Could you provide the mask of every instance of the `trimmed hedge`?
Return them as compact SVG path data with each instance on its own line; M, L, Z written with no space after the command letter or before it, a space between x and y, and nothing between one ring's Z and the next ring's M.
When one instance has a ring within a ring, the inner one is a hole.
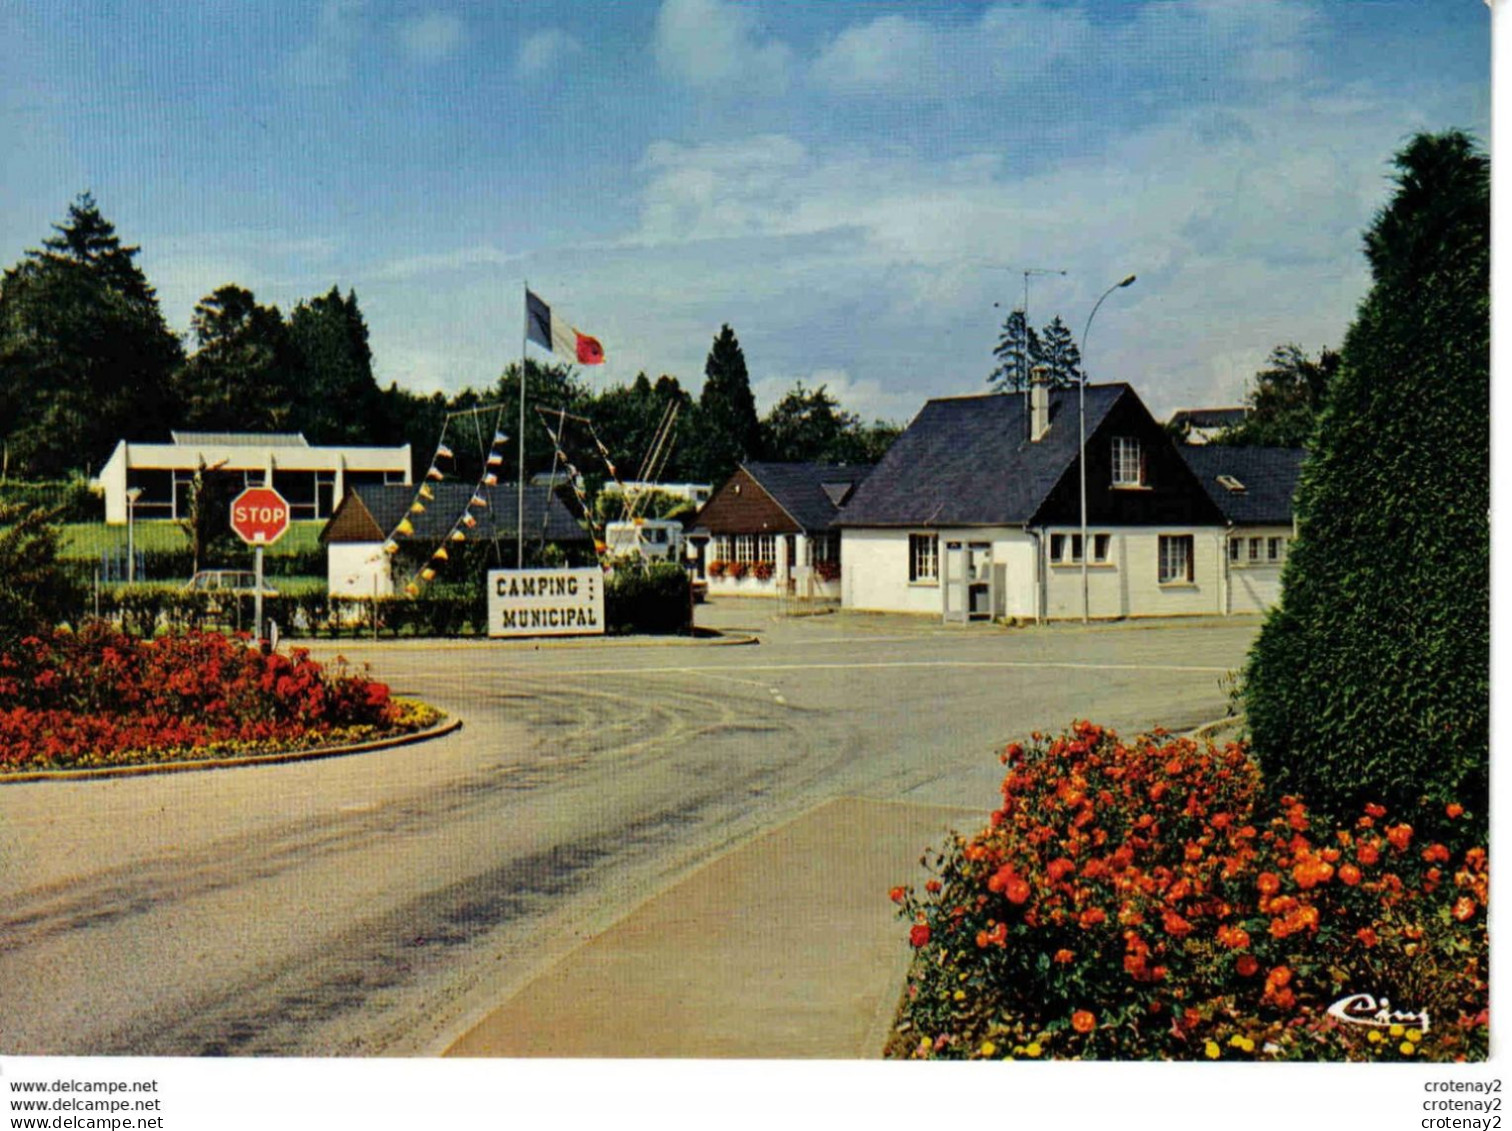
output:
M1298 793L1319 813L1342 822L1372 800L1409 815L1419 811L1429 833L1448 802L1463 803L1482 836L1487 826L1490 682L1489 425L1489 162L1463 133L1416 137L1397 158L1398 191L1365 238L1375 282L1344 342L1341 372L1332 384L1297 494L1299 535L1284 569L1282 601L1269 617L1248 661L1245 695L1254 748L1275 795Z

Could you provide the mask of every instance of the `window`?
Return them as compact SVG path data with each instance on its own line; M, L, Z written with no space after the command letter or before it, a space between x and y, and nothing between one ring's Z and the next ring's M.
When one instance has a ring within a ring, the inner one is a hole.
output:
M740 562L755 562L755 537L751 535L735 535L735 551L734 560Z
M1093 548L1092 561L1098 563L1107 563L1109 559L1111 536L1105 533L1093 534Z
M938 536L934 534L909 534L909 582L934 582L938 580Z
M1077 564L1081 562L1083 549L1082 536L1078 534L1051 534L1049 546L1051 564ZM1092 563L1106 563L1109 559L1111 536L1105 533L1090 534L1092 541Z
M1258 563L1261 558L1261 548L1263 543L1263 539L1258 537L1253 537L1249 539L1249 561L1252 563Z
M1242 539L1235 538L1230 540L1228 544L1230 562L1236 564L1240 562L1243 543Z
M1163 535L1159 537L1159 580L1160 584L1189 583L1194 580L1193 561L1194 535L1169 536Z
M1142 450L1138 438L1114 437L1112 441L1112 482L1114 486L1142 486L1144 482Z
M1268 538L1267 553L1268 561L1275 563L1281 561L1284 555L1285 545L1285 538L1277 536Z
M836 532L812 535L809 543L810 565L822 562L835 562L839 561L840 537Z
M756 535L756 561L769 562L776 562L775 536L770 534Z

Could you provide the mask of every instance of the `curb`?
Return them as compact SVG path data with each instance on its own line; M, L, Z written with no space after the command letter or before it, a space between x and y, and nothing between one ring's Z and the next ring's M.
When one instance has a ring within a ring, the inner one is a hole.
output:
M225 757L77 770L42 770L0 775L0 786L29 782L58 780L71 781L197 771L259 765L267 765L328 758L381 750L417 743L451 734L463 726L460 717L443 721L425 730L359 743L242 757Z
M294 644L311 652L328 647L339 651L343 646L360 647L417 648L444 645L448 647L494 647L504 651L531 651L630 647L688 647L753 645L759 643L759 638L752 632L730 633L713 631L709 636L688 637L679 635L657 636L608 636L565 639L535 638L512 640L477 637L452 638L448 637L409 637L401 639L323 638L283 638L280 643Z

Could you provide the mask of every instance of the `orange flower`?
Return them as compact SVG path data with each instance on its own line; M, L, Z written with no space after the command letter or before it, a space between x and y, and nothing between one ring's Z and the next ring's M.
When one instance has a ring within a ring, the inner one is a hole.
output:
M1005 894L1008 900L1015 904L1022 904L1027 900L1030 894L1030 885L1020 877L1014 876L1006 884Z
M1070 964L1074 959L1074 953L1068 949L1062 948L1057 950L1054 956L1054 962L1061 964Z
M1258 960L1252 955L1248 954L1244 954L1239 956L1236 962L1236 968L1238 973L1244 977L1251 977L1258 971Z
M1366 927L1356 932L1356 937L1364 947L1369 948L1374 947L1379 942L1379 938L1376 932L1372 928Z
M1085 929L1105 921L1106 913L1100 908L1094 907L1083 911L1080 915L1078 920L1080 925Z
M920 948L924 946L929 942L931 930L927 924L917 924L911 929L909 938L912 946L916 948Z
M1051 881L1058 881L1064 876L1075 871L1075 863L1067 857L1061 857L1051 862L1047 867L1047 872Z
M1387 828L1387 840L1399 851L1405 851L1412 838L1413 830L1411 826L1406 824L1401 824Z
M1372 843L1365 843L1360 845L1356 855L1360 864L1368 866L1373 865L1379 861L1379 851L1376 845Z
M941 881L935 879L931 879L925 883L926 891L932 894L938 894L942 889Z
M1085 1034L1092 1032L1096 1026L1096 1020L1094 1014L1086 1010L1079 1010L1073 1013L1071 1021L1073 1029L1078 1033Z
M1168 911L1163 915L1163 925L1166 932L1176 938L1184 938L1193 930L1191 923L1176 913Z
M1458 921L1465 922L1473 916L1477 908L1475 901L1468 897L1461 896L1454 904L1452 910L1453 917Z
M1280 878L1273 873L1264 871L1257 879L1257 886L1262 894L1268 896L1274 895L1280 888Z
M1456 819L1462 815L1464 811L1463 806L1456 802L1451 802L1446 807L1446 815L1451 819Z
M1361 873L1358 867L1353 864L1344 864L1339 869L1338 873L1340 881L1348 886L1355 886L1361 881Z
M890 889L889 897L892 902L901 904L905 896L905 888L901 886L897 886Z
M1423 850L1422 856L1425 861L1432 863L1447 863L1450 858L1450 853L1447 847L1440 843L1434 843Z
M1283 965L1275 967L1271 970L1267 977L1267 983L1272 984L1278 987L1283 987L1288 985L1291 979L1292 974L1288 967Z
M1373 818L1379 818L1385 816L1386 810L1383 806L1373 803L1365 805L1365 812Z

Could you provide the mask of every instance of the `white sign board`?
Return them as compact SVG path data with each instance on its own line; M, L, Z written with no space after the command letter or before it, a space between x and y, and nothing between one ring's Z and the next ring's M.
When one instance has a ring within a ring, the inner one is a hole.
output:
M535 569L490 571L488 575L489 637L600 634L604 633L604 575L598 567L576 569Z

